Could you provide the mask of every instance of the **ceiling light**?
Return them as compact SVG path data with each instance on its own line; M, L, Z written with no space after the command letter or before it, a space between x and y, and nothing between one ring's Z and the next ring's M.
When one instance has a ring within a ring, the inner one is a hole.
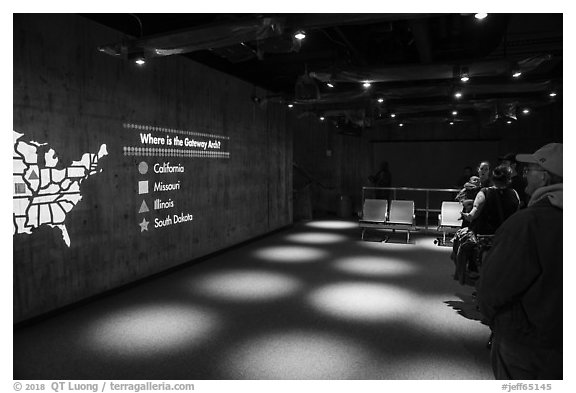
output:
M132 52L127 55L128 60L133 62L139 66L145 65L146 61L146 60L144 51L140 50L135 50L137 51Z
M522 71L518 63L516 62L512 62L511 67L511 73L513 78L517 78L521 76L522 75Z
M399 123L399 126L402 127L405 125L403 123Z
M383 103L384 101L384 99L382 98L378 98L378 100L376 100L380 103Z
M456 91L454 94L455 99L456 98L460 98L462 97L462 93L460 91Z
M143 55L139 55L133 58L134 62L135 63L139 65L140 66L144 66L142 65L146 64L146 60Z
M509 120L508 119L507 124L511 124L512 122L513 121Z
M469 75L469 71L468 67L464 66L465 67L461 67L460 72L460 80L465 83L470 80Z
M454 125L454 122L452 121L448 123L451 125Z
M296 39L301 40L305 38L306 36L304 32L305 31L300 30L296 32L294 36Z
M549 93L550 98L551 97L555 97L557 94L554 92L550 92L552 93Z
M529 114L530 112L530 110L528 108L524 108L526 109L523 109L522 113L525 114Z
M363 83L363 87L368 88L371 86L371 83L367 81Z
M454 116L458 114L458 113L455 109L453 112L452 110L452 115L454 115Z
M293 104L288 104L289 109L290 108L293 108Z
M477 13L474 15L476 19L481 20L485 19L488 15L487 13Z
M326 85L331 88L334 88L334 85L332 83L328 82L327 81Z
M396 117L396 114L395 113L391 113L390 116L392 118Z
M325 117L321 116L319 119L322 121L326 120L325 119Z

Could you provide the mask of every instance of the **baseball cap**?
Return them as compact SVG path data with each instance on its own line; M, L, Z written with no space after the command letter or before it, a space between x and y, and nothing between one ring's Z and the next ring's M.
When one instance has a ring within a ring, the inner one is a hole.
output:
M542 147L532 154L517 154L516 157L517 161L527 163L532 163L537 164L547 171L558 176L563 177L563 144L559 143L550 143Z

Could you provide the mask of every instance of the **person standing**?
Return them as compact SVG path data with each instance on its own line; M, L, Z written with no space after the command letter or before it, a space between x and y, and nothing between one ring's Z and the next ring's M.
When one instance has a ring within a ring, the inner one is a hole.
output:
M508 218L495 234L493 244L484 261L477 287L477 299L479 308L494 332L491 354L492 367L496 379L563 379L563 373L563 329L562 325L563 283L563 216L563 144L552 143L544 146L532 154L518 154L515 159L526 164L524 175L527 183L525 191L530 197L527 208L519 211Z
M375 187L391 187L391 183L392 181L391 177L391 173L389 169L389 165L387 161L382 161L380 167L379 171L374 175L368 178ZM390 190L376 190L376 198L390 200Z
M515 154L509 153L501 157L499 157L501 164L510 167L512 171L512 175L510 187L514 189L518 194L520 198L520 208L526 207L528 201L525 191L526 184L523 178L519 172L519 164L515 157Z

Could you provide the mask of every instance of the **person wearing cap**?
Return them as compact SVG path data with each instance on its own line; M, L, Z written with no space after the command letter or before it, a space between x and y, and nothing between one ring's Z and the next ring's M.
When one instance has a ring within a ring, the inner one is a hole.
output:
M519 196L520 200L520 208L526 207L528 201L527 196L524 190L525 190L526 185L524 180L520 173L518 173L519 165L514 153L509 153L505 155L500 157L499 156L500 163L509 167L512 171L512 175L510 185L510 187L516 191Z
M563 205L563 146L557 142L543 146L533 154L518 154L515 159L525 164L526 193L530 195L528 206L509 217L497 231L491 249L485 257L477 286L477 300L479 309L494 332L491 354L492 367L496 379L563 379L562 347L563 259L562 219Z

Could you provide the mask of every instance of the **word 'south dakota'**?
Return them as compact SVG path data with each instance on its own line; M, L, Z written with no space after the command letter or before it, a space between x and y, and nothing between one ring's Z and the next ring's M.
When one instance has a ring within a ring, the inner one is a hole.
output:
M163 219L155 218L154 223L154 228L159 228L166 227L186 222L190 222L193 221L193 215L188 213L183 213L183 212L178 215L174 214L173 216L168 215Z

